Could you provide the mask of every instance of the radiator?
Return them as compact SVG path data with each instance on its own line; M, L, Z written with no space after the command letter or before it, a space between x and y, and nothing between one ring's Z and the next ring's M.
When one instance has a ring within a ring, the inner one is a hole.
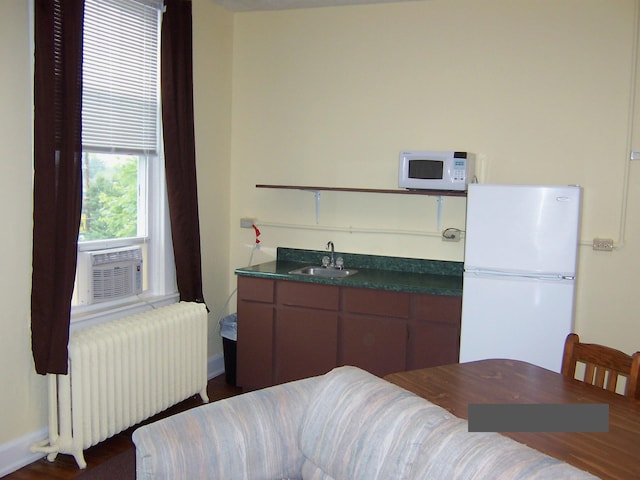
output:
M207 392L207 312L204 304L182 302L74 332L69 339L69 375L48 375L49 389L49 440L31 447L32 451L46 453L50 462L60 453L73 455L80 468L85 468L84 450L138 423L195 394L199 394L204 402L208 402Z

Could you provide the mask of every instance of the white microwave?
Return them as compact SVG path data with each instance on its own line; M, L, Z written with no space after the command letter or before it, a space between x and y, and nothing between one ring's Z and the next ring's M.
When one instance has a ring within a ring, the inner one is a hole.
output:
M467 152L441 151L401 151L399 161L398 184L400 188L412 189L465 191L469 182L473 183L475 172L475 155Z

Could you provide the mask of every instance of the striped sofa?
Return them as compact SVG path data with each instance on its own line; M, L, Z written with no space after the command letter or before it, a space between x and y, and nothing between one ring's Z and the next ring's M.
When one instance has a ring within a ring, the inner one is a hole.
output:
M139 428L132 434L136 449L137 479L193 479L248 480L300 479L315 480L482 479L594 479L591 475L496 433L469 433L466 421L415 395L355 367L340 367L323 376L310 378L249 393L199 407Z

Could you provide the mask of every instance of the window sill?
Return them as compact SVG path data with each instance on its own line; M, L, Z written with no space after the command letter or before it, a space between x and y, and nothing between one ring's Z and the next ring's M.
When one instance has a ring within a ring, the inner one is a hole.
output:
M92 305L72 307L71 316L70 332L72 332L127 316L179 302L179 295L177 291L170 294L153 296L144 294L115 301L105 302Z

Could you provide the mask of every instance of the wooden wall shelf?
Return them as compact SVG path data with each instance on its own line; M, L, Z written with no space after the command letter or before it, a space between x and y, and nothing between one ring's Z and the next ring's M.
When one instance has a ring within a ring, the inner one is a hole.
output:
M311 191L315 192L322 191L354 192L361 193L372 193L391 194L414 195L443 196L463 197L467 197L467 191L431 190L417 190L395 189L375 189L357 188L335 187L304 186L288 185L256 184L256 188L289 189Z
M316 224L319 224L320 212L320 195L322 191L352 192L361 193L368 193L391 194L412 195L433 196L437 197L437 230L440 231L441 227L442 207L445 196L454 197L467 197L467 191L424 190L388 189L374 189L356 188L334 187L303 186L291 185L282 185L256 184L256 188L284 189L308 191L314 193L315 199L315 210Z

